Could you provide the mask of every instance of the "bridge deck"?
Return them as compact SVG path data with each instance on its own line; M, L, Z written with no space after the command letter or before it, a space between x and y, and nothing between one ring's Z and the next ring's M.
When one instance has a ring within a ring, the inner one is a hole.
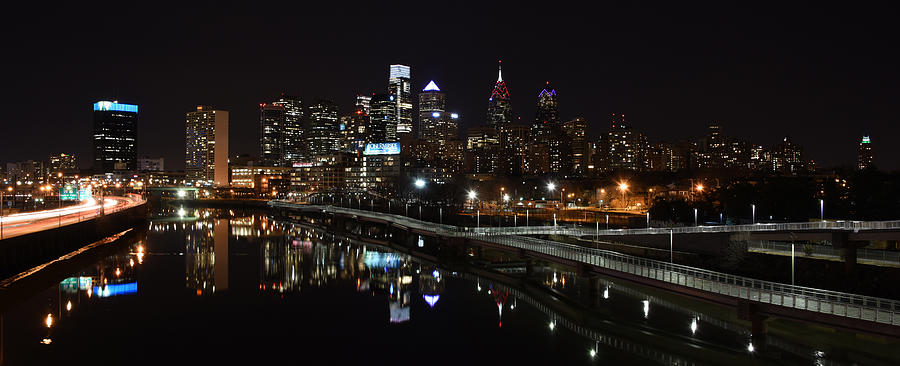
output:
M412 229L422 230L449 237L461 237L519 249L615 272L699 291L703 293L731 299L735 303L742 301L772 306L766 308L774 315L797 316L798 310L804 312L801 316L807 319L846 325L841 319L862 321L869 326L855 328L900 337L900 302L894 300L765 281L687 266L632 256L610 251L522 236L498 234L470 228L435 224L397 215L368 211L329 206L308 205L277 201L271 201L270 206L353 216L359 218L372 218L391 221Z

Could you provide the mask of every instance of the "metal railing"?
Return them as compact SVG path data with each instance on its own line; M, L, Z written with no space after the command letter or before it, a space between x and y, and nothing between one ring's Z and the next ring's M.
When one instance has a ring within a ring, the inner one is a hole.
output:
M523 235L549 235L553 234L582 236L593 235L636 235L657 234L714 233L751 232L804 231L814 230L847 231L888 230L900 230L900 220L891 220L889 221L831 221L784 223L765 223L738 225L685 226L679 227L661 228L621 229L603 229L599 230L583 227L543 226L493 227L478 228L474 230L488 234Z
M270 205L276 207L291 208L374 217L394 222L407 227L430 231L440 235L462 237L484 241L543 254L589 265L727 296L763 303L869 321L900 326L900 302L894 300L766 281L629 255L611 251L523 236L504 235L448 225L441 225L397 215L329 206L307 205L270 201Z
M892 251L863 248L856 248L856 257L857 261L868 261L887 264L900 265L900 251ZM841 249L826 245L816 245L812 244L808 245L804 244L795 244L794 250L795 256L812 257L836 258L838 259L842 258L842 253ZM791 243L751 241L748 244L748 251L760 253L773 253L781 255L791 255Z

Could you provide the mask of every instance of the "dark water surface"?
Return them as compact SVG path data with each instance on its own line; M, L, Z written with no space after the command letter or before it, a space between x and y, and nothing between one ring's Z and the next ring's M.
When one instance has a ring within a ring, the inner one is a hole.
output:
M599 278L600 291L589 291L573 269L538 265L528 276L518 260L491 251L446 260L449 249L428 238L391 238L394 249L346 237L302 223L276 220L262 212L213 209L158 211L148 230L82 268L73 268L47 289L38 288L3 311L0 332L2 365L48 364L215 363L359 364L648 364L891 364L891 360L848 345L844 348L816 340L830 338L831 330L803 329L814 335L805 342L769 335L765 340L755 339L746 328L675 297L607 278ZM425 255L405 254L408 248Z

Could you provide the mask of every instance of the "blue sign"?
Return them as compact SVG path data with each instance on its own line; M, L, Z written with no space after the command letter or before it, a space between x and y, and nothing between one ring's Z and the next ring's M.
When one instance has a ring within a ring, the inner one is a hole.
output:
M128 294L132 294L137 292L137 284L135 281L134 283L112 284L106 285L102 287L97 286L93 287L93 292L100 297L105 297Z
M371 143L367 144L363 153L365 155L395 155L400 154L401 150L400 142L390 142L388 143Z
M105 101L100 101L93 104L93 111L114 111L127 112L138 113L138 106L129 104Z

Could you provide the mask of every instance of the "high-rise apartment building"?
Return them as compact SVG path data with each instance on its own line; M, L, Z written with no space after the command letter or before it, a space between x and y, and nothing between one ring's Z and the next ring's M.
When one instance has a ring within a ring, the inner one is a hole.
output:
M228 138L229 130L229 115L228 111L214 109L207 106L198 106L195 111L187 112L186 117L185 172L187 180L218 186L229 186L228 158L229 150Z
M529 129L527 126L518 124L506 124L500 130L500 148L501 152L500 161L500 172L505 175L518 176L525 174L526 170L525 158L526 156L526 149L529 144Z
M857 168L860 170L863 170L873 166L874 162L874 158L871 139L870 136L862 136L858 149L858 164Z
M135 170L137 157L136 143L137 137L137 119L138 109L137 105L106 101L99 101L93 104L94 121L93 128L94 167L98 172L110 173L116 170Z
M609 166L613 170L618 169L639 171L644 169L646 164L644 150L642 143L646 139L639 133L635 131L629 126L626 123L624 114L613 114L612 119L611 128L609 132L608 144Z
M389 75L389 92L395 96L394 100L396 112L396 135L392 141L400 140L402 136L407 136L412 133L413 124L412 120L413 116L413 108L411 91L410 72L410 66L395 64L390 66Z

